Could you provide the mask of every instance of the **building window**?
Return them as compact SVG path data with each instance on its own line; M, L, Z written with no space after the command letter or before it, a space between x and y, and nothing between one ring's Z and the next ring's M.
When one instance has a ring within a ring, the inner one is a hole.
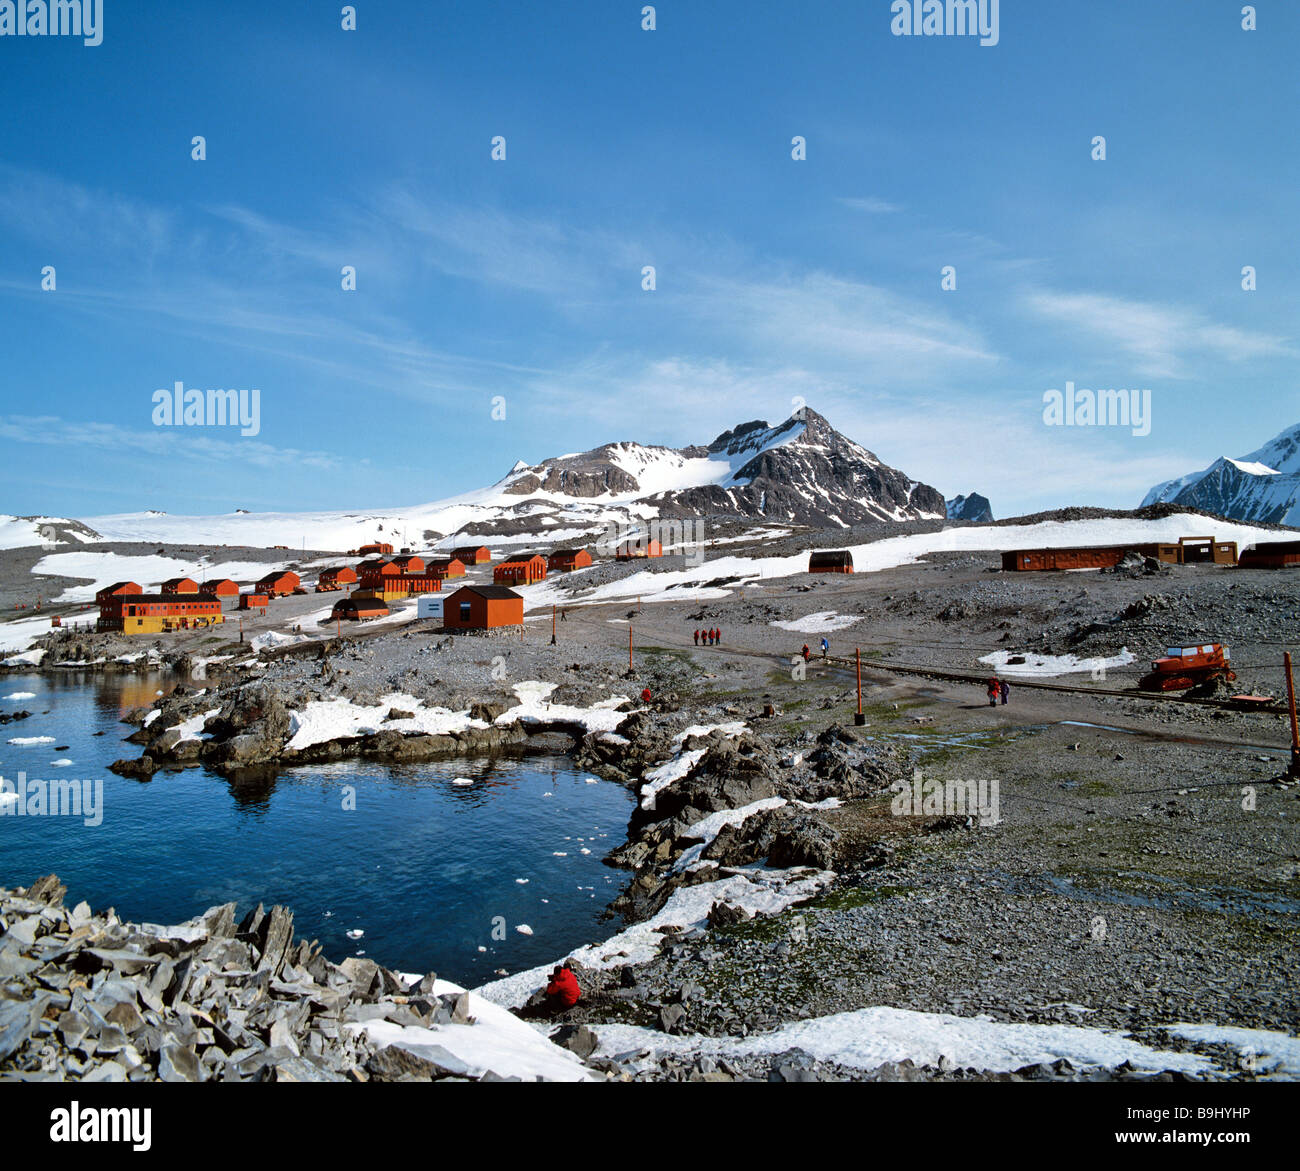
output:
M471 603L467 601L460 602L460 619L462 623L469 623L471 620Z

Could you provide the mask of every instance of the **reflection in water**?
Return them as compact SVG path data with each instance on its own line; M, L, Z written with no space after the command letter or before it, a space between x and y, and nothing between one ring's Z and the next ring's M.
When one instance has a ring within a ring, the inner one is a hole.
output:
M332 960L363 952L393 968L438 972L461 982L480 984L499 968L517 970L553 961L575 947L608 934L601 915L627 877L601 861L624 838L634 799L621 785L593 783L564 756L508 756L386 765L368 759L292 768L248 767L226 776L201 768L159 772L150 779L119 777L107 768L117 758L139 754L120 716L184 679L165 676L13 676L36 697L22 704L34 712L23 735L54 737L48 744L0 745L0 774L39 774L51 758L53 744L67 744L67 777L103 778L103 822L93 829L72 818L0 817L0 885L25 885L41 874L57 873L69 888L69 904L84 899L99 911L113 905L125 920L175 924L226 900L238 903L240 916L258 902L291 906L298 936L318 939ZM348 930L365 931L361 940L349 940Z

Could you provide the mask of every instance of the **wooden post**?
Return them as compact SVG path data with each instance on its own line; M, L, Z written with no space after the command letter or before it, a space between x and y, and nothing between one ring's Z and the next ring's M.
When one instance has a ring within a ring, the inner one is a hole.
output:
M553 603L552 612L552 632L551 645L556 645L556 607Z
M1289 706L1292 740L1291 763L1290 771L1294 774L1300 774L1300 731L1298 731L1296 705L1291 656L1290 652L1285 652L1284 661L1288 692Z
M857 683L857 710L855 714L855 725L860 726L865 725L865 718L862 708L861 673L861 669L860 648L855 648L856 671Z
M630 623L629 626L629 673L632 673L634 669L633 664L633 629Z

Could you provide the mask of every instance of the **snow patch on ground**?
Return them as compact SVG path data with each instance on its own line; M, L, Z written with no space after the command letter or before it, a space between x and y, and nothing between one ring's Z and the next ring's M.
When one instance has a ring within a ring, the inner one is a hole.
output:
M813 613L792 621L772 621L770 625L789 631L803 633L828 633L849 627L862 619L861 615L837 615L835 611L827 611Z
M468 1067L468 1076L479 1077L490 1070L503 1077L519 1077L526 1081L604 1081L599 1075L586 1068L576 1055L558 1046L528 1024L473 990L469 992L469 1012L474 1024L450 1024L424 1028L404 1026L383 1020L346 1025L352 1031L366 1032L372 1041L382 1045L394 1045L421 1058L438 1059L444 1050ZM435 995L460 994L466 990L449 981L438 979L434 989Z
M1208 1059L1199 1055L1156 1050L1114 1032L1064 1025L997 1022L984 1017L968 1018L886 1007L874 1007L791 1023L775 1031L742 1038L669 1035L638 1026L592 1023L599 1041L597 1053L603 1057L645 1050L655 1053L688 1053L724 1057L775 1054L797 1048L818 1059L862 1070L872 1070L885 1063L909 1060L917 1064L935 1064L945 1055L959 1067L1004 1072L1032 1064L1051 1063L1064 1057L1076 1066L1113 1068L1129 1060L1136 1068L1200 1073L1211 1067Z
M979 661L993 667L1001 674L1009 676L1038 677L1053 677L1067 674L1089 672L1100 669L1111 670L1125 666L1133 662L1136 656L1125 647L1117 655L1109 657L1094 657L1081 659L1073 655L1055 656L1026 652L997 651L981 657ZM1009 658L1023 658L1025 662L1009 664Z
M1181 1023L1167 1027L1171 1035L1200 1044L1230 1044L1243 1053L1254 1057L1256 1072L1261 1075L1290 1079L1300 1077L1300 1038L1279 1032L1231 1026Z
M655 929L666 926L702 926L715 902L722 901L756 914L772 915L794 903L808 899L826 887L835 877L834 873L803 868L780 870L757 867L734 870L728 877L676 890L662 909L650 919L631 926L611 938L567 953L577 962L589 968L604 969L648 961L657 953L663 934ZM518 1006L545 984L554 964L537 967L481 986L477 991L497 1005Z

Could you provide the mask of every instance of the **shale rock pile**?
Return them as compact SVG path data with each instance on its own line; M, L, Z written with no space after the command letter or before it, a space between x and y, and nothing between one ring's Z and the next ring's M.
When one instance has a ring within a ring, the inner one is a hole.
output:
M236 924L233 903L214 907L187 923L169 927L121 922L112 910L95 916L84 902L69 910L62 905L66 887L50 874L23 890L0 889L0 1080L169 1081L359 1081L504 1080L489 1071L478 1077L451 1052L426 1046L420 1057L394 1046L376 1046L351 1025L381 1020L433 1029L473 1028L467 993L437 995L432 973L412 983L364 957L350 957L337 965L323 958L315 943L294 939L292 914L283 907L257 908Z

